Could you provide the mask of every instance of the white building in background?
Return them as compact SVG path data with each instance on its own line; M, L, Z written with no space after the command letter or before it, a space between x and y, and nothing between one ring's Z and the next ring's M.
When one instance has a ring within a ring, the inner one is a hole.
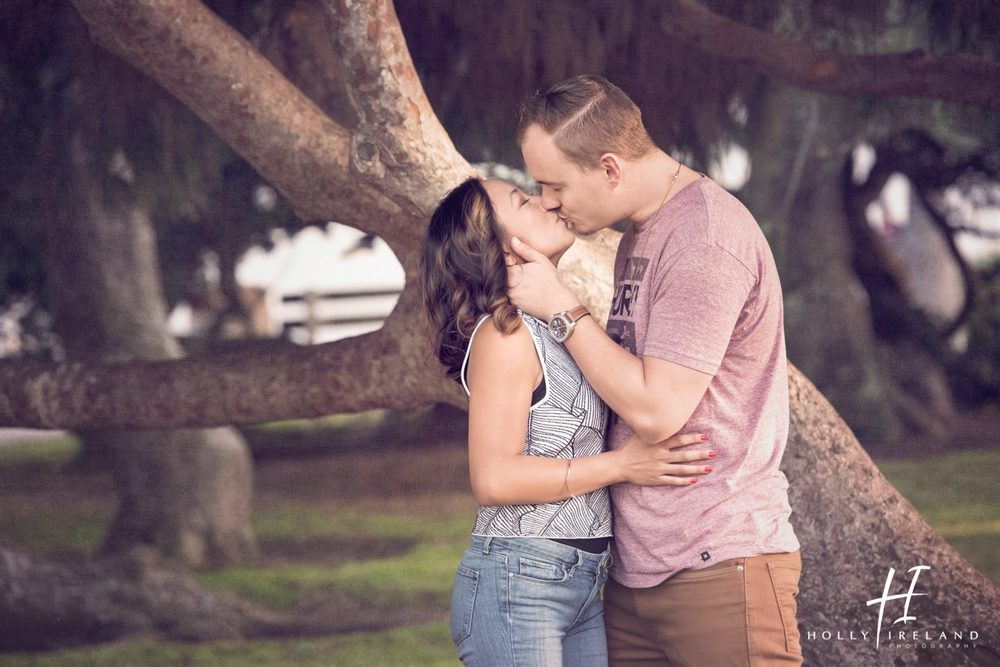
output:
M263 299L263 308L255 308L255 316L267 318L263 330L274 336L285 335L292 341L303 344L327 342L377 330L395 306L405 282L403 269L388 245L383 240L342 224L330 223L324 229L314 226L307 227L290 237L282 229L272 232L273 247L269 250L258 247L251 248L237 264L236 279L242 289ZM189 304L180 303L171 314L169 324L172 334L180 336L191 335L199 329L198 321Z
M342 224L329 223L326 228L308 227L289 238L282 232L277 233L271 251L258 248L250 249L238 265L236 273L237 282L244 288L263 288L270 329L275 334L286 330L291 340L301 343L320 343L377 330L395 306L404 285L404 271L389 247L383 240Z

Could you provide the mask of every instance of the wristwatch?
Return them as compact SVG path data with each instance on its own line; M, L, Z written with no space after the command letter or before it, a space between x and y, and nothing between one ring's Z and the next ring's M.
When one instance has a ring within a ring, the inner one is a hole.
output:
M577 322L584 317L591 314L585 305L580 305L568 311L561 312L554 314L548 325L548 330L551 337L557 342L562 343L566 341L574 331Z

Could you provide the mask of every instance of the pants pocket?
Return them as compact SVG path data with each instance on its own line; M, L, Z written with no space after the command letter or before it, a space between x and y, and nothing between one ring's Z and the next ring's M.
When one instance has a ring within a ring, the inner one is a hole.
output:
M479 582L479 572L460 564L458 567L452 590L450 625L451 639L457 647L471 635L475 603Z
M568 575L565 567L560 563L521 556L511 560L516 569L512 572L516 577L527 580L551 583L564 581Z
M784 633L786 651L796 655L801 655L800 635L797 624L796 615L797 606L796 599L799 590L798 585L801 569L793 565L779 562L768 562L767 566Z

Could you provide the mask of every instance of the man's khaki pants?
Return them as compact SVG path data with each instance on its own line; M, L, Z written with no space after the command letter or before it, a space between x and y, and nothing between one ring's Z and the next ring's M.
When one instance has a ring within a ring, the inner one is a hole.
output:
M796 598L801 567L798 551L792 553L766 555L728 560L704 569L683 571L654 587L633 589L609 579L604 596L610 665L712 667L783 665L802 665L802 656L796 619Z

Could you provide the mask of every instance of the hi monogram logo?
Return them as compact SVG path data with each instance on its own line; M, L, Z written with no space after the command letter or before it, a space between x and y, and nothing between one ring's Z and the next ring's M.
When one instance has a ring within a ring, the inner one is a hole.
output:
M942 627L934 623L928 628L928 621L918 624L916 598L929 597L929 593L917 591L921 575L932 568L926 565L917 565L905 571L910 575L908 585L904 574L896 581L897 569L889 567L881 596L866 601L865 607L878 606L875 650L901 651L926 650L967 650L977 648L980 633L977 629ZM870 642L871 631L845 625L846 626L818 629L804 628L802 635L805 642ZM887 625L883 622L890 617L899 609L902 613ZM893 629L898 624L902 624L907 629ZM923 580L925 586L930 575L926 574Z
M890 567L883 591L882 597L867 601L867 606L879 604L876 638L876 648L880 646L880 638L886 604L888 601L904 600L903 609L903 615L893 621L892 625L902 622L905 626L907 622L916 620L916 616L912 616L909 611L911 602L914 597L924 596L927 594L915 592L919 575L924 570L929 570L931 566L919 565L909 569L908 572L913 574L908 591L900 594L890 595L890 590L896 570Z

